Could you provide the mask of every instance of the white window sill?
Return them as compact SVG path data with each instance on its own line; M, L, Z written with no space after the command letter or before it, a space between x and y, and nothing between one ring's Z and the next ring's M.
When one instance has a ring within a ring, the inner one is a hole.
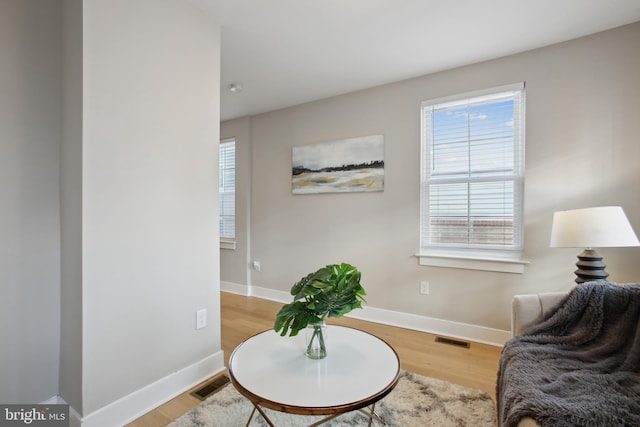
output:
M236 248L236 242L232 240L220 240L220 249L233 250L237 249Z
M459 255L434 255L418 254L419 264L425 266L431 266L475 270L501 272L517 274L523 274L525 265L529 264L529 261L501 258L495 258L475 257Z

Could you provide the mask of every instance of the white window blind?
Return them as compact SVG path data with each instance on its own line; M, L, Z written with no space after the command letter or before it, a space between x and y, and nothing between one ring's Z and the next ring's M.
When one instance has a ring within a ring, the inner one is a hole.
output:
M225 140L220 143L219 152L219 226L221 239L231 240L235 240L235 181L236 171L235 140Z
M524 85L520 84L457 97L423 102L422 107L422 172L421 195L421 254L430 254L519 259L523 244L523 224L522 213L524 166Z

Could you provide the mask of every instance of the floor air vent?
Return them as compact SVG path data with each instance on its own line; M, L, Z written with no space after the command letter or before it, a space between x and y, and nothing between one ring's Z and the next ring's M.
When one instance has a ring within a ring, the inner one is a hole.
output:
M201 400L204 400L219 390L230 381L226 375L222 375L210 381L195 391L190 394Z
M435 339L435 342L446 344L458 347L465 348L470 348L470 343L468 342L454 339L442 337L437 336Z

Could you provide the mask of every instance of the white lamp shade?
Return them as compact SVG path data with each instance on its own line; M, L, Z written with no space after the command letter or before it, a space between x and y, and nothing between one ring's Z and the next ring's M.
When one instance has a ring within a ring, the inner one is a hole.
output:
M604 247L619 247L640 246L638 239L622 208L617 206L599 207L554 212L550 246L557 247L591 248Z

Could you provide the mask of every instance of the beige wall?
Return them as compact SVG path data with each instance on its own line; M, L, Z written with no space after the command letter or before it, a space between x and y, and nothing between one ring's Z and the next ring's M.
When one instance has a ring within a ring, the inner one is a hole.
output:
M58 386L60 302L60 253L59 242L60 226L58 178L61 131L61 9L58 3L45 1L2 0L0 4L0 118L0 402L4 404L39 402L57 395Z
M120 426L223 369L219 304L219 265L216 186L217 141L219 137L219 29L217 0L90 1L76 0L1 0L0 9L0 273L0 403L24 404L64 400L71 405L71 426ZM195 330L195 311L206 307L209 323L205 329Z
M45 15L57 25L63 48L53 52L62 75L51 73L62 92L52 110L57 111L58 139L51 161L60 161L60 197L54 213L35 209L29 214L45 215L62 228L55 245L60 254L57 276L43 269L42 273L58 278L59 299L50 305L61 312L57 320L25 300L17 304L18 309L59 330L60 367L59 387L45 398L57 395L71 405L71 425L108 426L125 424L224 368L221 346L219 299L219 265L216 184L217 141L219 137L219 26L216 0L160 1L153 2L121 0L99 1L66 0L53 3L58 14ZM208 326L196 331L195 316L197 309L208 310ZM28 183L44 171L24 168L21 182ZM34 18L20 27L27 34L43 26ZM43 377L26 383L26 377L16 390L43 385ZM27 109L26 118L41 125L45 120ZM19 403L43 401L35 394ZM36 333L29 331L27 340L42 340ZM37 89L37 73L28 82ZM57 190L58 179L48 180ZM50 249L52 259L59 253Z
M221 280L235 284L249 284L249 275L251 271L247 268L250 254L249 224L250 210L249 184L251 173L251 157L250 153L251 145L251 120L248 116L240 119L228 121L224 125L224 133L221 129L222 138L234 137L236 144L236 238L237 244L235 250L221 249L220 256Z
M62 138L60 150L60 212L61 234L60 238L61 258L61 310L60 333L60 387L58 394L77 411L81 411L83 395L82 370L83 359L82 342L83 321L82 254L82 169L82 148L83 80L82 76L83 22L83 0L63 0L63 7L63 115Z
M84 2L83 20L82 256L83 364L82 416L100 418L102 409L182 370L203 363L200 380L223 368L220 336L218 223L217 216L217 178L216 168L219 131L219 24L213 1L210 13L196 0L181 2L163 0L150 2L122 0ZM195 330L196 312L199 308L208 310L208 327ZM178 393L174 388L161 393Z
M240 134L250 137L251 184L243 190L251 206L248 260L260 260L263 270L250 274L247 284L286 292L303 275L327 263L347 261L361 268L369 306L508 331L510 303L513 294L571 289L577 249L549 249L549 241L552 213L557 210L603 205L622 205L635 229L640 232L640 203L638 199L640 146L637 136L640 132L640 54L640 22L625 27L541 49L251 117L222 123L222 138ZM526 85L525 259L530 262L523 275L420 266L415 256L419 243L420 103L424 100L523 81ZM385 135L385 188L383 193L292 195L290 188L291 150L293 146L374 134ZM602 249L613 282L639 281L640 276L640 248ZM233 272L227 270L228 258L223 258L223 280L247 277L247 264L236 263ZM431 295L418 295L419 281L430 281Z

